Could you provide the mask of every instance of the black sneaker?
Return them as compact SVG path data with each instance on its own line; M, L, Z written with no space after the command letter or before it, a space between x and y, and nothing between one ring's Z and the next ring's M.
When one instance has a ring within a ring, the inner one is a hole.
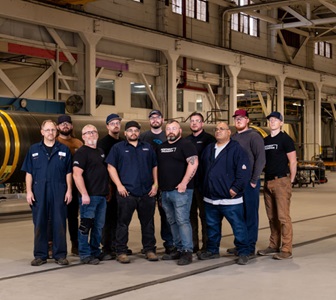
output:
M169 254L164 254L161 259L164 260L175 260L180 259L182 253L179 251L175 250Z
M47 260L39 258L35 258L35 259L31 261L31 266L41 266L43 264L47 263Z
M213 253L209 251L205 251L207 252L201 252L197 253L197 256L199 260L205 260L218 258L221 256L217 253Z
M129 255L133 255L133 253L131 249L127 249L126 254Z
M237 261L237 264L241 265L245 265L248 264L249 258L249 256L243 255L239 256L239 257Z
M184 251L183 251L180 258L177 263L179 265L187 265L191 263L192 263L192 252Z
M229 248L227 249L227 253L233 255L238 256L238 252L236 247L232 247L234 248Z
M176 251L176 250L175 246L168 246L166 247L165 248L165 252L166 254L170 254L175 251Z
M58 258L60 259L55 259L55 263L59 265L69 265L69 261L65 258Z
M87 257L86 257L80 260L81 263L84 264L98 265L100 262L101 261L97 258L91 257L93 256L89 256Z
M101 261L104 261L111 260L116 258L116 256L115 254L113 258L113 255L111 253L101 252L97 258Z

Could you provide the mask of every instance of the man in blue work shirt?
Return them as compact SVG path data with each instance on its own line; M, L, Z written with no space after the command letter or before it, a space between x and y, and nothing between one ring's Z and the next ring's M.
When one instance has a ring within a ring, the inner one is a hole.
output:
M158 188L157 167L156 155L150 144L139 140L140 130L140 124L135 121L128 121L125 126L125 133L126 141L120 142L113 146L106 160L110 176L117 188L118 217L116 235L116 240L117 260L121 263L129 263L130 261L127 255L128 230L134 211L137 210L141 226L143 250L144 250L146 257L150 262L159 260L155 253L156 249L156 241L154 231L155 196Z
M31 146L22 166L22 170L26 172L26 179L27 201L32 209L34 228L34 259L31 263L32 266L39 266L47 262L48 254L48 222L49 218L53 233L53 257L58 265L69 265L67 258L66 229L67 205L72 201L72 179L71 168L72 162L69 148L55 140L57 132L56 125L52 120L45 120L42 124L41 129L42 141Z

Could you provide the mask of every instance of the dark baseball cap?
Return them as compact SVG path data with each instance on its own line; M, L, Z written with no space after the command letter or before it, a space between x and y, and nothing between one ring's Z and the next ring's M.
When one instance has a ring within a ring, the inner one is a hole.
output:
M57 124L60 124L64 122L72 123L71 117L68 115L62 115L58 117Z
M125 131L128 129L132 127L135 127L139 129L141 128L141 126L138 122L134 121L130 121L126 123L125 127Z
M109 124L109 122L116 119L120 121L123 119L117 114L111 113L113 114L108 115L106 119L106 124Z
M238 109L238 111L237 109L232 117L240 116L249 117L248 112L246 110L242 109Z
M269 118L274 117L280 120L281 121L283 121L283 117L281 113L276 111L273 112L266 117L267 119L271 119Z
M149 119L152 115L156 114L162 117L162 115L161 111L157 110L152 110L149 114L148 118L149 116Z

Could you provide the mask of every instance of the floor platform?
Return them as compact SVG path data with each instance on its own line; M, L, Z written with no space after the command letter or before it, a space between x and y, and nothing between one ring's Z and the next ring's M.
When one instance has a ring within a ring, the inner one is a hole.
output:
M56 264L51 260L39 267L31 267L33 243L33 225L30 217L0 220L0 300L22 299L29 300L60 299L64 300L89 299L140 300L225 299L244 300L248 299L265 300L301 299L310 300L334 300L336 296L335 272L336 268L336 173L327 171L328 183L293 189L291 212L294 229L294 244L293 259L277 261L269 257L258 257L245 266L236 265L234 256L226 255L226 249L232 247L233 239L232 232L227 222L223 221L223 233L220 258L207 261L200 261L194 256L192 265L179 266L173 261L148 262L140 252L141 248L140 226L135 212L130 228L130 237L129 246L135 254L131 256L131 264L123 265L115 261L105 261L95 266L79 264L79 257L68 255L71 265L63 267ZM260 216L258 250L268 246L269 228L261 193L260 200ZM164 253L158 229L156 235L159 256ZM155 217L157 228L159 228L159 214Z

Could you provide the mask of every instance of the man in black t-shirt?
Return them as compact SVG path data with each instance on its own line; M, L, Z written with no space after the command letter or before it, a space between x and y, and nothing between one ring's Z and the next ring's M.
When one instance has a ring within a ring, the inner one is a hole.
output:
M285 133L280 130L283 123L283 116L278 112L273 112L266 117L269 121L269 125L271 132L264 140L266 156L264 192L264 198L267 216L269 220L271 232L269 245L266 249L260 250L256 253L263 256L272 255L274 259L282 260L287 259L292 257L292 241L293 235L292 224L290 216L290 201L292 193L292 184L295 180L297 164L296 156L296 152L293 140Z
M178 265L186 265L192 262L193 243L192 240L192 231L190 221L190 211L192 200L192 195L194 186L193 182L193 178L196 172L198 165L198 159L196 147L190 141L181 138L182 134L182 130L178 121L172 120L167 123L166 130L167 141L157 147L159 186L162 192L162 206L166 213L168 221L170 225L176 250L169 254L163 255L162 260L169 260L178 259Z
M161 111L157 110L152 110L149 115L150 130L144 132L140 134L140 140L147 142L151 144L154 150L161 144L166 141L166 135L162 128L164 121L163 115L162 115ZM174 250L173 239L169 223L168 223L166 215L164 210L162 207L161 195L161 191L159 190L156 196L156 200L157 200L161 223L161 228L160 232L161 238L164 242L163 245L165 248L165 253L170 254Z
M79 249L79 254L81 263L94 265L99 264L101 255L100 245L105 218L106 208L106 197L109 193L108 182L108 174L106 166L104 162L105 158L103 150L96 147L98 136L98 132L95 126L88 124L82 128L82 138L84 141L84 145L78 149L73 158L73 177L78 190L80 194L79 202L80 206L80 224L78 233Z
M195 185L190 215L190 219L193 233L193 252L195 253L199 251L199 238L198 234L199 230L198 222L198 215L201 221L202 237L202 244L201 251L206 251L207 247L207 234L205 214L205 210L204 205L203 196L199 188L203 183L203 179L201 175L199 169L196 173L194 180L195 181ZM199 159L201 156L203 151L206 147L209 144L216 141L215 137L204 130L204 118L202 114L198 112L195 112L190 115L190 128L193 133L185 138L189 140L196 146Z

